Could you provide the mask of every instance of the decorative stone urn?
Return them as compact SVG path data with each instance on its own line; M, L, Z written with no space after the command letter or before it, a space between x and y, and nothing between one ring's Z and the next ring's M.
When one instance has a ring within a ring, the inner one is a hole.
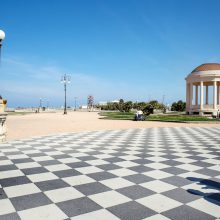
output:
M6 103L7 105L7 100L3 100L0 95L0 142L2 142L6 140L6 132L7 134L6 123L7 113L5 113Z

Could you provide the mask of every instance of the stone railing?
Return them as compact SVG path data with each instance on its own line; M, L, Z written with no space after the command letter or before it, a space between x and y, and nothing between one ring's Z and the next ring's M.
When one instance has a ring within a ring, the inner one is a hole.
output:
M5 113L0 113L0 142L2 142L6 140L6 135L7 131L6 126L6 120L7 114Z

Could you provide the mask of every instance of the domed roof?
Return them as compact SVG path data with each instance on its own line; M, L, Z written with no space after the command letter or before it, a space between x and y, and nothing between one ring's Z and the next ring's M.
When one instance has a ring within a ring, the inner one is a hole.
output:
M192 73L202 71L216 70L220 70L220 63L206 63L204 64L203 64L195 68L192 72Z

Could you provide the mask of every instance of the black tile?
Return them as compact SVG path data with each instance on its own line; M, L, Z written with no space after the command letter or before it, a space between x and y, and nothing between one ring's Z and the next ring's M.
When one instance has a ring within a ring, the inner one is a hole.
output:
M133 174L135 175L131 175L123 177L123 178L128 180L134 183L138 184L151 181L156 180L148 176L141 174Z
M17 177L3 179L0 179L0 183L2 186L3 187L13 186L23 184L30 183L31 181L25 176L21 176Z
M194 209L186 205L181 205L183 206L178 207L162 213L162 215L163 215L173 220L214 220L217 219L212 216L200 211L196 209Z
M48 170L46 168L42 167L36 167L32 168L22 169L22 172L26 175L36 174L41 173L48 172Z
M62 163L57 160L49 160L47 161L43 161L37 162L41 165L44 166L55 165L60 164Z
M98 210L102 208L102 207L97 204L90 199L86 197L82 197L84 198L74 199L76 200L71 200L55 204L69 217L71 217L86 213Z
M21 159L11 159L12 162L16 164L22 163L35 162L32 158L23 158Z
M162 179L164 180L162 181L173 185L179 187L193 183L191 181L185 178L177 176L172 176L170 177Z
M7 196L4 190L2 189L4 188L0 188L0 200L3 199L7 198Z
M0 166L0 171L14 170L19 169L13 164L9 165L4 165Z
M112 157L110 158L106 158L105 161L112 163L121 162L126 160L116 157Z
M214 177L220 175L220 171L210 169L206 168L202 169L195 171L198 173L212 177Z
M21 220L17 213L9 213L11 214L1 215L0 218L2 220Z
M68 169L70 170L65 170L57 171L53 172L54 174L60 178L68 177L73 176L81 175L82 174L78 171L74 169Z
M181 174L186 172L186 170L175 167L170 167L162 169L162 171L176 175Z
M72 168L77 168L91 166L91 165L85 162L77 162L73 163L68 163L68 166Z
M154 169L147 167L143 165L138 165L140 166L129 167L129 169L134 171L140 173L151 171Z
M68 187L69 185L67 183L60 179L54 179L56 180L51 180L39 182L35 183L40 190L45 191L52 190L60 188Z
M105 164L103 165L98 165L97 167L103 170L107 171L116 169L120 169L121 167L114 164Z
M23 196L15 197L10 199L12 203L16 210L17 211L19 211L36 207L50 204L52 203L48 197L42 193L34 193L36 194L32 194Z
M138 185L133 185L135 186L131 186L119 189L117 191L122 194L134 200L145 197L151 195L155 194L156 193L152 191L143 187Z
M88 176L96 180L97 181L99 181L113 178L117 177L117 176L108 172L107 172L103 171L105 172L100 172L88 174Z
M111 190L111 189L104 185L98 182L94 182L94 183L83 184L81 185L75 186L76 189L85 195L86 195L86 196L95 194L105 192Z
M108 208L109 211L118 217L122 220L138 220L146 218L151 216L155 214L156 214L156 212L134 201L126 203L125 203Z
M162 194L168 197L178 201L182 203L187 203L195 200L200 198L202 197L191 193L188 191L184 189L178 188L172 190L168 191L167 191L163 193Z

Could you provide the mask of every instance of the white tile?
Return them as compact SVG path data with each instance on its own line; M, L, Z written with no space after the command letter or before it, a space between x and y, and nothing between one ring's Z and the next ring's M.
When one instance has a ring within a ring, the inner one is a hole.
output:
M0 200L0 215L3 215L8 214L16 211L15 210L15 209L11 203L9 199L4 199Z
M66 218L68 218L65 213L62 212L55 204L51 204L51 205L42 206L35 208L25 210L17 212L22 220L58 220L62 220Z
M154 215L150 217L143 219L144 220L172 220L160 214L155 214L157 215Z
M72 163L79 162L80 160L76 158L71 158L73 157L69 158L65 158L59 159L57 160L65 164Z
M122 169L116 169L107 171L117 176L121 177L130 175L137 174L137 172L124 168L120 168Z
M72 187L67 187L65 188L57 189L44 192L54 203L56 203L60 202L74 199L79 198L85 196L82 193Z
M197 161L189 158L179 158L177 159L173 159L176 161L183 163L192 163Z
M220 171L220 164L214 166L208 167L208 169L217 170L215 171Z
M1 160L0 162L0 166L5 165L9 165L13 164L11 160Z
M195 190L199 191L203 193L218 193L219 191L219 190L209 185L207 188L206 185L204 185L199 182L194 182L194 183L187 185L182 186L184 187L180 187L186 190Z
M24 176L23 172L22 172L19 170L8 170L6 171L0 171L0 179L11 178L13 177Z
M118 220L120 219L108 211L104 209L102 209L100 210L91 212L84 214L74 217L71 218L71 220Z
M41 165L36 162L29 162L25 163L19 163L15 165L20 169L32 168L37 167L41 167Z
M131 201L131 199L115 191L107 191L109 192L100 193L93 195L89 196L90 200L91 199L101 206L105 208L121 204Z
M101 165L108 164L110 163L104 160L98 159L97 160L93 160L87 161L85 162L91 165L96 166Z
M39 157L33 157L32 159L35 161L39 162L51 160L53 160L55 159L49 156L41 156Z
M135 160L140 159L140 157L132 155L129 155L125 156L120 156L119 158L126 160ZM139 152L138 152L139 154L141 153Z
M145 183L139 184L142 186L153 191L158 192L156 193L161 193L167 191L177 188L176 186L163 182L159 180L154 180L156 181L150 181Z
M115 163L115 165L126 168L131 167L132 167L140 165L136 163L131 161L121 161L123 162L119 162Z
M162 169L170 167L171 166L161 163L149 163L151 164L147 164L144 166L149 167L155 169Z
M145 174L143 175L149 176L155 179L161 179L173 176L172 174L159 170L155 170L151 171L142 173Z
M85 167L75 168L75 170L76 170L83 174L88 174L95 173L103 171L103 170L97 167L93 166L87 166L89 167Z
M184 173L177 175L181 177L186 178L186 179L191 177L192 179L192 177L195 178L207 179L210 178L209 176L201 174L194 172L186 172L188 173Z
M106 154L100 154L96 155L92 155L97 158L102 159L112 158L113 156Z
M46 173L41 173L29 175L26 176L33 182L38 182L45 181L49 180L58 179L58 177L52 173L48 172Z
M18 185L7 187L5 187L4 190L7 195L9 198L21 196L26 195L32 194L36 193L41 192L39 188L34 184L33 183L29 183L27 184Z
M61 155L65 154L64 153L59 151L48 151L50 152L46 152L44 153L50 156Z
M22 152L25 154L30 154L41 153L41 151L34 149L36 150L26 150Z
M84 184L89 183L96 182L95 180L85 175L77 175L79 176L75 176L63 178L63 180L67 183L72 186Z
M183 165L179 165L175 167L189 171L195 171L201 169L201 167L199 166L194 165L190 164L181 164Z
M68 155L72 156L76 158L79 157L90 156L88 154L84 153L73 153Z
M117 178L113 178L101 181L100 182L108 187L112 189L117 189L130 186L135 185L135 184L125 179L119 177Z
M10 159L22 159L29 158L27 155L23 154L18 154L20 155L8 155L7 157Z
M220 217L220 206L211 202L208 201L202 198L197 200L196 200L187 204L187 205L191 207L199 210L215 217L218 218Z
M163 195L159 194L154 194L154 195L146 197L136 200L139 203L155 211L160 213L177 207L183 204L175 200L169 198Z
M52 172L64 170L67 170L72 169L70 167L64 164L55 164L57 165L53 165L45 166L46 169Z
M157 156L159 157L155 156L151 156L153 157L147 157L146 159L150 160L154 162L158 162L167 161L168 159L161 157Z
M205 162L209 163L214 164L214 165L219 164L219 160L215 159L207 159L202 161Z

